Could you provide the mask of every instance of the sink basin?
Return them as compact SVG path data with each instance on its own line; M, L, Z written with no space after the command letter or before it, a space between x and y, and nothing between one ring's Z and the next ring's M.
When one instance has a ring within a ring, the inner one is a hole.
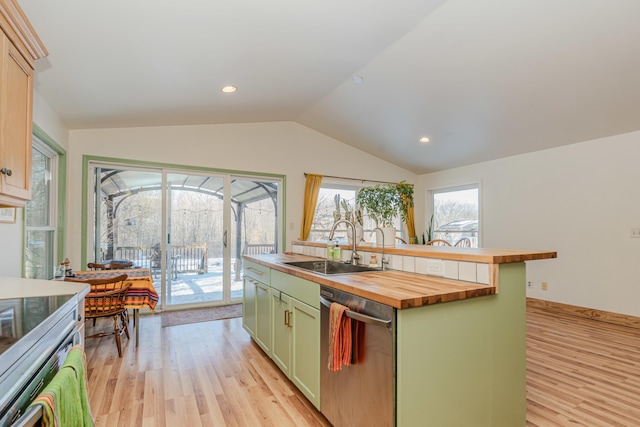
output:
M310 261L288 262L284 262L283 264L304 269L316 273L328 275L343 274L366 272L378 272L381 270L377 268L372 268L364 266L354 265L336 261L321 260L319 261Z

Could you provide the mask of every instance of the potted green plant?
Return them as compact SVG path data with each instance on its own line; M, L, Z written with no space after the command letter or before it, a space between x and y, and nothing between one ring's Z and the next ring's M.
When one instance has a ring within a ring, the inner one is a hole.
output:
M391 184L379 184L377 185L360 189L356 198L357 205L364 209L377 226L384 230L384 246L395 246L395 227L394 223L395 219L402 212L402 204L400 195L396 186ZM376 241L382 243L377 233Z
M395 218L400 215L404 223L408 224L410 220L408 212L409 208L414 206L413 195L414 186L403 181L397 184L380 184L375 186L362 188L358 193L356 200L357 205L366 211L376 224L376 226L385 230L384 241L385 246L395 246ZM377 241L382 240L377 235Z

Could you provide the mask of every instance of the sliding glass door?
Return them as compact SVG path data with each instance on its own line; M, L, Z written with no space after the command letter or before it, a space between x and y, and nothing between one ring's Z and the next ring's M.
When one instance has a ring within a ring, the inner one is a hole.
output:
M242 177L238 176L231 176L231 194L229 207L230 213L230 230L232 231L227 240L230 247L230 259L231 281L230 290L232 299L241 298L242 294L242 255L249 254L277 253L281 236L279 213L283 211L280 197L282 181Z
M243 254L276 253L281 242L278 212L282 210L280 196L281 180L257 178L247 176L162 168L137 168L133 165L115 165L94 163L92 168L94 180L94 245L88 260L130 259L138 268L150 268L156 289L161 297L160 307L165 308L224 304L242 301L242 258Z
M228 226L224 226L227 219L224 214L226 178L221 176L207 175L196 175L184 173L168 173L166 186L169 203L168 228L168 251L171 255L168 259L169 273L167 279L167 305L178 305L214 302L231 302L226 292L228 281L225 277L225 242Z

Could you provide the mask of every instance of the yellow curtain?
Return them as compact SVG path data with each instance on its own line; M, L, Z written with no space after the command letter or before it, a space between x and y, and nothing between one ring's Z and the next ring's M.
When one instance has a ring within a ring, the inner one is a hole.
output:
M403 213L403 220L405 220L409 237L408 242L410 244L417 244L417 238L415 230L414 208L413 193L413 185L403 181L397 184L397 188L400 194L401 202Z
M413 205L409 205L407 208L407 227L409 238L409 244L413 244L417 243L417 238L415 228L414 209Z
M314 217L317 201L322 179L322 175L307 174L306 178L304 198L303 213L302 223L300 235L300 240L305 241L308 239Z

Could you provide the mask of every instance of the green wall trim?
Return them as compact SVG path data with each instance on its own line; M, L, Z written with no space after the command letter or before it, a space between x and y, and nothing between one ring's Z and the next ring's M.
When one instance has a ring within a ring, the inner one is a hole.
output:
M83 155L82 160L82 187L81 230L81 266L86 265L87 261L87 243L88 205L88 178L89 162L95 162L114 163L126 165L151 167L162 169L177 169L185 171L193 171L209 173L237 175L244 175L254 177L264 177L278 179L282 179L282 217L280 223L282 234L282 241L278 248L282 251L286 245L286 175L278 174L206 167L158 162L144 161L128 159L87 155Z

